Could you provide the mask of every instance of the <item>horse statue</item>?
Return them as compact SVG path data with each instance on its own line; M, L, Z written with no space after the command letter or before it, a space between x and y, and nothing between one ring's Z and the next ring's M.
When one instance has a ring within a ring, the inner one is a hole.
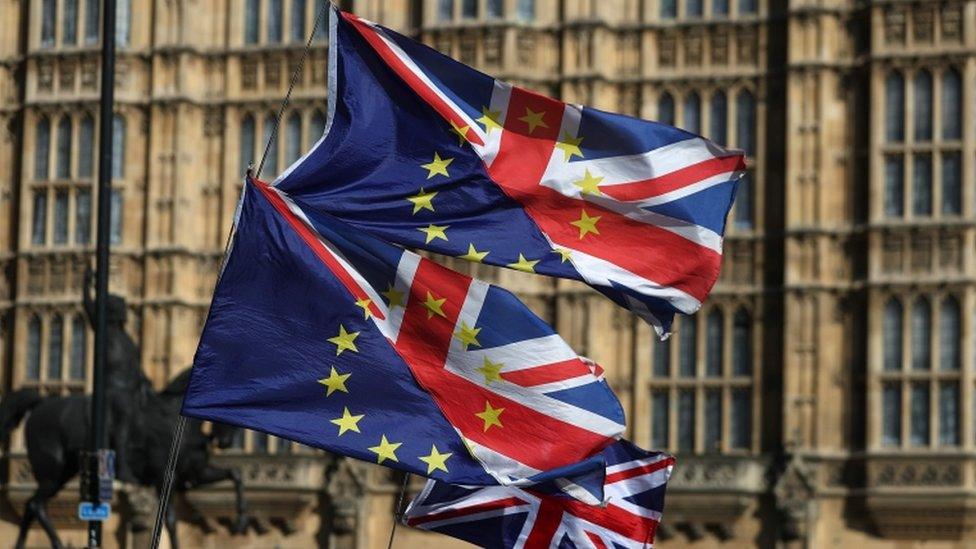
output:
M63 547L45 511L45 506L79 470L79 454L87 448L90 425L89 415L90 399L85 395L43 398L33 389L23 389L10 393L0 404L0 437L4 438L30 413L26 426L28 458L39 487L26 504L15 548L22 549L34 519L40 523L54 548L59 549ZM168 455L182 400L189 378L189 369L176 377L161 393L150 393L146 405L132 421L143 427L129 439L125 454L133 478L138 484L156 488L158 494L162 491ZM243 533L248 525L241 476L239 470L218 468L211 464L211 443L223 449L231 446L238 428L214 423L210 435L203 433L202 422L190 419L184 434L176 467L174 485L178 493L223 480L231 480L235 485L237 518L232 533ZM175 511L170 505L165 522L173 548L178 548Z

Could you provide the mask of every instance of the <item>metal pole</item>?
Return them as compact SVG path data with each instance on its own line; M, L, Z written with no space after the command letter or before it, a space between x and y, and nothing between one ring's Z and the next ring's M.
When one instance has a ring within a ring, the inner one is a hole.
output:
M91 434L89 447L93 456L99 450L106 447L106 400L105 395L106 329L109 265L111 214L111 190L113 142L116 4L115 0L103 0L102 13L101 87L99 141L98 186L95 299L95 327L93 385L91 404ZM98 464L96 459L89 459L87 466L91 467L89 501L97 503L99 499ZM102 530L100 521L88 521L88 548L101 547Z

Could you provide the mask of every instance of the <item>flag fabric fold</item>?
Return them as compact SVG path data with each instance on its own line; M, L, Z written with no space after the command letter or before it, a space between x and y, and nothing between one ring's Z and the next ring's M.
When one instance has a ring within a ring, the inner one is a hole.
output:
M494 79L392 31L349 14L333 11L330 32L330 115L326 133L309 152L274 182L310 210L335 216L384 240L470 260L546 275L583 281L653 324L660 335L668 334L675 312L694 313L706 297L719 275L726 218L745 166L742 152L727 150L699 136L669 126L561 102Z
M247 186L230 252L217 287L197 353L183 414L250 428L319 448L449 482L480 485L558 482L583 500L599 498L604 463L601 451L623 433L623 410L596 365L576 355L554 331L506 290L464 276L374 237L309 207L281 190L251 181Z

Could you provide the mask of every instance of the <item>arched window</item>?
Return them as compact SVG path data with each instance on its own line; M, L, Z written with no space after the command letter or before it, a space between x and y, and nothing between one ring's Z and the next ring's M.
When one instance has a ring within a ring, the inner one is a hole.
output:
M887 155L884 159L884 183L885 189L884 202L885 214L889 217L900 217L904 215L904 164L902 155Z
M707 345L706 362L706 375L714 377L722 376L722 370L724 339L724 321L722 312L718 309L713 309L709 314L706 325L706 341Z
M85 379L85 363L87 347L87 334L85 318L80 314L76 314L72 320L71 331L71 351L69 373L70 379L77 381Z
M62 11L63 16L62 35L62 46L71 46L76 45L77 41L78 5L78 0L63 0Z
M117 0L116 9L116 45L120 47L128 46L130 42L131 5L131 0Z
M658 103L658 114L657 118L660 123L670 125L674 125L675 121L675 106L673 98L671 94L665 91L659 98Z
M961 157L958 151L942 153L941 164L942 206L941 210L944 215L960 215L962 212L962 188Z
M92 45L97 43L99 38L100 22L100 0L86 0L85 5L85 24L84 29L86 45Z
M437 12L439 21L449 21L453 19L453 8L454 0L438 0L438 7Z
M271 179L278 174L278 156L277 135L274 131L275 117L269 114L264 120L263 133L263 139L262 143L270 143L265 163L264 172L268 174Z
M89 188L77 188L75 199L76 203L75 214L76 212L75 227L75 243L83 245L88 244L90 240L91 216L92 211L91 192Z
M244 40L246 44L256 44L259 40L259 30L260 0L246 0L245 5Z
M955 298L950 296L943 301L940 311L939 324L939 361L941 370L956 370L960 368L961 356L961 314L959 304Z
M961 138L962 132L962 102L961 79L959 72L955 68L950 68L942 77L942 98L941 102L942 116L942 137L947 140L957 140Z
M696 368L697 330L695 317L689 316L682 316L679 326L680 330L678 334L679 340L679 375L682 377L694 377L696 374Z
M126 123L124 117L118 113L113 116L112 139L112 179L119 179L124 178L126 130Z
M54 46L55 36L56 14L56 4L55 0L42 0L41 5L42 12L41 15L41 46Z
M751 173L747 172L739 179L734 204L734 224L736 228L747 230L752 228L754 223L752 192Z
M743 90L737 95L736 114L736 146L745 151L748 156L753 156L755 152L756 146L755 130L756 124L756 114L755 99L752 93L747 90Z
M69 179L71 175L72 128L72 124L69 116L63 116L60 121L57 129L56 170L56 178L61 179Z
M93 149L95 136L94 133L94 121L91 115L85 115L81 122L79 132L79 143L78 178L91 178L93 174Z
M913 305L912 313L911 336L912 347L911 352L911 364L913 370L926 370L930 368L931 346L931 312L929 302L924 298L920 297Z
M697 134L701 133L700 121L701 109L701 104L699 95L695 92L690 92L685 97L683 105L683 120L682 127L688 131Z
M722 91L716 91L713 95L711 100L710 121L710 138L718 144L723 145L727 144L727 99L726 94Z
M736 376L747 376L752 374L752 350L751 319L749 313L744 309L740 309L735 314L733 323L732 374Z
M306 13L306 0L292 0L291 6L290 23L291 38L293 42L304 42L307 38L305 29Z
M57 380L61 379L62 367L63 331L64 330L62 317L56 314L52 318L49 329L47 367L47 380Z
M517 15L520 20L525 21L532 21L535 17L535 0L517 0Z
M892 297L885 305L883 320L883 370L888 371L900 371L902 367L903 345L902 341L903 325L903 310L900 301Z
M61 188L56 190L55 194L53 228L53 238L54 244L62 245L67 243L68 239L68 189Z
M914 85L914 122L915 126L914 131L915 140L920 141L928 141L932 139L933 105L932 76L927 70L921 70L916 74Z
M754 14L757 10L757 0L739 0L739 10L738 10L740 14Z
M47 118L41 118L38 122L36 128L34 168L35 175L35 179L40 180L44 180L48 179L49 173L50 144L51 137L50 124Z
M913 159L913 212L915 216L926 217L932 215L932 175L931 156L926 153L922 154L916 154Z
M308 134L308 147L310 148L324 135L326 120L325 115L319 111L315 111L311 118Z
M700 17L703 12L703 0L686 0L686 17Z
M660 0L660 19L674 19L677 15L677 0Z
M41 342L41 320L36 316L32 316L28 322L26 356L26 366L25 377L29 380L38 380L40 376Z
M242 120L240 138L240 159L241 173L243 174L248 167L250 163L254 161L255 141L256 133L254 117L250 114L246 114Z
M267 0L268 9L267 20L267 42L272 43L278 43L282 41L283 29L283 0Z
M286 161L289 165L297 161L301 154L302 122L300 113L294 112L288 119L286 129Z
M887 142L901 142L904 138L905 112L905 90L904 79L900 72L892 71L887 76L885 80L885 134Z

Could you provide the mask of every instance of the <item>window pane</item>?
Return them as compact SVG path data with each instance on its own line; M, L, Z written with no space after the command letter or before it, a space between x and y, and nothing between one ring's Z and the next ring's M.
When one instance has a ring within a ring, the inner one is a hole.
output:
M123 192L118 189L112 189L111 194L111 212L110 243L114 245L122 243L123 217L123 207L124 199Z
M487 0L486 4L487 14L488 18L498 18L502 16L503 4L503 0Z
M727 144L727 98L724 92L719 91L712 95L710 117L710 138L718 144L723 145Z
M306 17L306 4L305 0L292 0L291 7L290 28L292 41L297 42L302 42L306 41L305 21Z
M520 20L527 21L533 20L535 16L535 0L517 0L517 15Z
M960 422L959 417L960 410L959 405L959 388L957 383L953 382L945 382L940 385L939 404L939 444L945 446L954 446L960 443L959 426Z
M931 157L927 154L918 154L914 156L913 175L913 213L917 216L930 216L932 212L932 176Z
M686 0L686 16L691 17L699 17L702 15L703 5L703 0Z
M462 0L462 10L461 15L465 18L477 18L477 0Z
M756 115L755 100L753 94L747 90L743 90L737 97L736 112L736 146L745 151L747 156L752 156L755 154L756 144L755 139Z
M727 15L729 8L729 0L713 0L712 5L712 13L715 15Z
M63 12L62 41L62 45L75 45L77 42L78 0L64 0L62 8Z
M94 130L94 122L92 116L86 116L82 119L80 127L79 144L78 173L79 178L91 178L93 174L93 165Z
M944 74L942 82L942 99L941 103L942 115L942 130L943 138L949 140L961 139L962 105L961 80L958 72L954 69L951 69Z
M131 0L117 0L116 7L116 46L127 46L130 41L131 2Z
M56 315L51 320L48 340L47 375L47 380L60 380L62 367L63 322L60 316Z
M722 422L722 413L721 390L714 389L707 391L705 396L704 441L704 450L713 452L719 451L720 447Z
M259 18L260 0L247 0L245 6L245 44L254 44L258 42L259 38Z
M80 314L75 316L72 322L71 347L70 367L69 374L71 380L85 380L85 362L87 346L86 344L87 336L86 323L84 317Z
M301 154L302 123L300 114L294 112L288 119L286 131L286 161L289 165L297 161Z
M945 215L957 215L961 214L962 199L961 196L961 156L959 152L951 152L942 154L941 162L942 198L942 213Z
M126 126L125 119L120 115L116 114L113 118L112 139L112 179L120 179L124 177L125 154Z
M682 127L688 131L697 134L701 134L700 121L700 99L697 93L691 92L685 97L683 107L683 120Z
M940 370L956 370L960 368L961 352L960 347L961 343L960 310L958 302L954 298L950 297L943 302L940 312L939 343L940 361Z
M902 314L902 308L900 302L892 298L886 303L884 311L883 328L883 366L885 371L899 371L902 367L902 355L903 351L902 336L903 331Z
M55 0L43 0L41 4L42 8L41 23L41 44L44 46L51 46L54 45L56 13L56 4Z
M283 9L282 0L267 0L268 7L267 22L267 41L270 43L279 43L282 39L283 24L282 11Z
M732 399L730 407L730 447L736 449L748 449L751 445L751 390L746 388L741 389L734 389L732 392Z
M911 404L910 441L913 446L923 446L929 444L930 432L930 400L929 385L926 381L925 383L913 383L911 387Z
M50 125L47 119L43 118L38 122L36 130L35 157L35 179L40 180L47 180L49 172L48 169L49 164L50 138Z
M660 96L658 103L658 121L663 124L674 125L675 119L675 110L673 97L668 93L666 92Z
M315 29L314 38L317 40L322 40L326 39L327 35L328 24L327 20L328 16L326 12L324 12L326 5L326 0L316 0L315 5L315 13L313 17L313 22L317 16L318 18L318 24Z
M57 138L56 177L60 179L66 179L70 178L72 129L71 122L68 117L63 117L58 125Z
M744 310L740 310L735 314L733 329L733 346L732 365L733 375L738 376L747 376L752 374L751 322L749 314Z
M914 135L916 140L921 141L927 141L932 139L932 102L933 98L932 89L932 79L931 74L927 71L923 70L918 73L915 78L914 91L915 95L914 100L914 120L915 126Z
M664 341L656 340L653 343L653 374L657 377L668 377L670 370L670 339Z
M652 411L651 446L655 449L664 449L668 447L669 443L669 396L667 392L661 391L652 393Z
M890 217L901 217L904 213L904 168L903 157L900 155L889 155L885 157L884 171L885 199L884 205L885 209L885 214Z
M453 17L453 0L438 0L438 19L441 21L450 21Z
M695 393L691 390L681 390L678 395L678 437L677 446L679 451L694 451L695 427Z
M254 453L267 453L268 449L269 438L267 434L254 431L252 434L253 447L252 449Z
M930 368L931 345L931 313L928 302L924 299L919 299L914 305L912 312L911 343L912 341L912 370L926 370Z
M254 160L255 140L255 123L254 119L251 115L247 115L242 119L240 141L240 155L241 175L245 172L249 165Z
M54 231L53 239L55 244L66 244L68 240L68 193L67 189L58 189L55 194L54 227Z
M676 17L677 13L677 0L660 0L660 17L663 19L672 19Z
M270 143L265 163L264 171L272 180L278 173L278 158L277 135L274 131L275 117L269 114L264 121L263 136L263 143Z
M85 9L85 41L86 45L91 45L98 42L100 22L100 0L86 0Z
M91 191L86 188L81 188L76 191L75 243L84 245L89 243L90 239L91 217Z
M707 346L706 355L706 375L711 376L722 376L722 371L724 336L724 322L722 312L716 309L711 312L708 317L706 339Z
M47 203L47 189L34 190L33 205L32 230L32 244L39 245L45 244L46 240L46 225Z
M326 120L325 115L320 112L315 112L311 119L309 131L309 149L321 138L324 133Z
M901 142L904 138L905 110L905 91L904 80L900 72L892 72L886 77L885 84L885 134L887 142Z
M734 204L734 223L735 227L744 230L751 229L754 223L751 182L751 172L746 172L738 181L737 189Z
M28 328L26 354L26 366L25 377L29 380L38 380L40 376L41 338L40 332L41 330L41 324L40 319L36 317L32 317L28 324Z
M901 404L900 385L892 383L884 384L882 399L882 444L885 446L900 446L901 442Z
M757 0L739 0L739 13L744 14L749 14L757 12Z
M679 374L683 377L693 377L697 374L695 366L696 360L697 337L696 330L696 318L688 316L682 316L679 327Z

